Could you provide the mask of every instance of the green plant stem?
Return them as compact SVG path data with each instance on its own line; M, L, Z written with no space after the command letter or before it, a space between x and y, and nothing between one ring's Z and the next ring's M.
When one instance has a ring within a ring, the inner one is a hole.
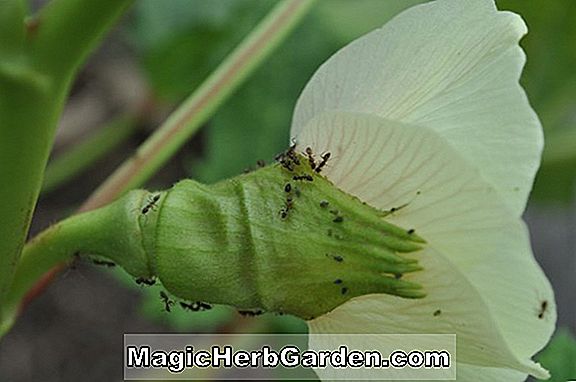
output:
M26 7L23 0L0 0L0 57L4 59L9 56L16 54L20 52L25 35L25 26L24 19Z
M54 0L27 26L25 40L15 56L0 57L0 178L4 182L0 190L0 215L5 223L0 225L0 312L0 320L4 317L4 298L10 286L28 230L31 218L41 188L43 174L52 144L56 127L70 84L80 64L95 47L101 37L132 0L83 1L79 0ZM6 46L19 47L22 33L23 2L7 1L2 3L9 12L1 15L2 27L2 39L10 39L11 43Z
M23 307L21 300L33 283L37 280L49 269L62 262L72 259L77 252L88 252L92 254L104 254L127 253L134 254L134 247L141 245L140 231L137 219L126 219L126 215L139 211L144 192L134 192L122 200L97 210L82 214L75 215L52 226L27 243L24 249L9 293L4 304L5 314L0 325L0 337L9 329L18 313ZM139 258L140 264L144 261Z
M52 0L30 21L29 47L33 62L41 66L42 70L60 80L65 79L70 79L87 57L99 43L103 36L131 4L133 0Z
M134 156L127 161L100 187L96 191L82 207L82 211L93 209L106 204L133 188L141 186L156 171L182 146L249 75L266 59L303 17L313 4L315 0L283 0L270 13L230 55L212 75L193 93L139 149Z
M42 172L51 135L46 121L52 119L52 112L47 100L48 84L39 74L18 66L0 68L0 178L3 182L0 192L0 198L6 202L0 203L0 214L4 222L0 225L0 296L0 316L2 307L2 299L10 284L27 233L30 220L41 184Z
M46 193L51 192L81 173L116 148L132 134L137 126L137 117L130 114L126 114L118 117L104 126L100 128L93 134L80 143L75 145L68 151L60 155L52 161L49 164L45 171L44 182L42 189L42 193Z

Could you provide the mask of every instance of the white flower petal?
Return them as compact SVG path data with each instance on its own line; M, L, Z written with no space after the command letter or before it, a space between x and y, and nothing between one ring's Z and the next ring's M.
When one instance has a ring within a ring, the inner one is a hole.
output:
M526 380L529 375L514 370L503 368L497 368L477 366L467 364L457 363L456 382L522 382ZM341 370L321 369L314 370L322 381L335 380L342 380ZM398 370L389 369L380 371L380 380L384 380L382 376L386 375L386 381L390 380L389 377L395 372L401 375L402 369ZM332 341L329 345L333 348L337 349L339 344ZM439 379L428 381L419 379L419 382L437 382ZM318 345L323 346L328 345L323 343ZM398 346L398 344L390 344L393 346ZM369 378L370 374L365 376ZM405 378L406 374L402 377Z
M526 26L519 16L509 12L498 12L492 0L439 0L410 8L381 28L358 39L342 49L321 66L307 85L297 103L292 124L292 136L298 136L313 117L324 112L336 110L368 113L434 130L442 136L473 165L480 169L481 174L502 196L515 215L519 217L524 209L540 159L543 142L541 126L518 82L526 58L517 42L526 32Z
M481 367L464 364L458 364L457 369L457 382L522 382L527 379L527 375L523 373L514 370L498 368L493 368Z
M505 366L542 376L542 371L528 359L545 345L553 332L556 317L553 293L547 280L533 258L525 225L502 203L497 192L481 178L477 170L449 145L443 137L433 131L368 115L345 113L332 113L319 116L296 138L300 149L310 146L317 154L328 150L333 154L323 172L335 185L377 208L388 209L409 204L385 219L408 229L412 228L428 242L427 249L417 255L425 270L405 277L420 283L426 288L428 296L421 300L407 300L384 295L364 296L346 303L327 314L311 322L311 328L324 331L336 328L341 334L350 330L425 333L456 333L459 337L459 361L486 366ZM539 319L542 301L547 301L546 313ZM432 315L438 308L443 312L438 318Z
M456 364L456 382L521 382L527 380L528 374L508 368L487 367L458 362L454 359L450 360ZM310 330L309 341L309 348L318 350L337 349L344 343L349 345L349 350L375 350L374 340L345 334L341 336L336 335L330 336L323 335L315 336L319 328L312 326ZM382 355L386 356L397 349L402 349L406 351L423 346L427 349L438 349L439 340L430 340L426 337L410 338L400 343L397 337L383 343L383 338L378 338L379 349ZM378 369L356 370L349 374L354 378L377 380L395 380L395 377L404 380L410 375L411 369ZM314 370L322 381L334 380L343 380L343 374L342 369L336 369L328 367ZM416 374L419 380L426 381L421 379L422 374ZM459 348L456 352L459 358Z

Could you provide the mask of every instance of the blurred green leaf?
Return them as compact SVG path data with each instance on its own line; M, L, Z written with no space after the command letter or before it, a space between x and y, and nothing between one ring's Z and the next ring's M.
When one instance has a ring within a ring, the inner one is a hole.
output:
M549 382L565 382L571 380L576 380L576 339L572 333L567 329L559 329L549 344L538 356L538 360L544 367L550 371L551 375Z
M274 5L276 1L240 0L214 1L192 0L173 0L162 2L154 0L146 0L137 3L132 22L128 28L129 37L138 51L142 66L156 95L165 100L176 102L188 95L206 78L253 27Z
M576 66L576 46L574 42L576 37L576 2L568 1L549 2L544 6L537 2L522 2L510 0L498 0L498 7L519 13L527 23L530 33L521 41L527 55L527 64L521 81L526 89L532 104L541 119L545 132L546 144L542 167L537 177L532 198L537 201L556 202L570 202L576 194L575 184L576 178L576 140L565 141L565 137L574 136L576 131L576 76L573 71Z
M229 21L231 14L240 4L240 0L207 2L200 0L168 0L160 3L156 0L141 0L134 6L134 16L131 28L132 36L140 48L144 50L155 48L169 40L184 34L188 34L194 26L202 25L209 26L215 29L223 29Z

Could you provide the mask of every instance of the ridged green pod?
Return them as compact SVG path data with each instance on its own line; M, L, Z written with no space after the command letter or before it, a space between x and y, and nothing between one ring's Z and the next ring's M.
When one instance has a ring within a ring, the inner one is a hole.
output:
M308 319L329 311L352 297L372 293L387 293L407 297L422 297L420 286L397 279L400 274L420 270L416 260L399 255L400 252L411 252L420 249L423 241L413 233L386 223L380 216L380 212L337 189L326 179L304 164L288 166L277 164L209 186L190 180L181 181L167 192L149 195L142 200L139 219L142 228L144 250L147 254L151 276L157 276L169 292L182 299L232 305L241 309L260 309L293 314Z

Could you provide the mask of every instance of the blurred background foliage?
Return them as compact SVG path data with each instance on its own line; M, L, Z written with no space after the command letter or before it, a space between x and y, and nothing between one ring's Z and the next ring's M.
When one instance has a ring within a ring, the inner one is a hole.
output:
M542 120L546 137L546 146L541 170L538 175L533 195L535 201L564 204L574 199L574 186L576 163L576 14L576 1L555 1L544 4L536 2L523 2L511 0L497 1L500 8L512 10L522 16L528 25L529 33L522 42L528 56L528 60L522 80L533 106Z
M538 361L544 365L549 370L551 374L550 382L563 382L573 380L576 375L576 340L572 334L566 329L561 328L557 332L553 339L542 353L538 356Z

